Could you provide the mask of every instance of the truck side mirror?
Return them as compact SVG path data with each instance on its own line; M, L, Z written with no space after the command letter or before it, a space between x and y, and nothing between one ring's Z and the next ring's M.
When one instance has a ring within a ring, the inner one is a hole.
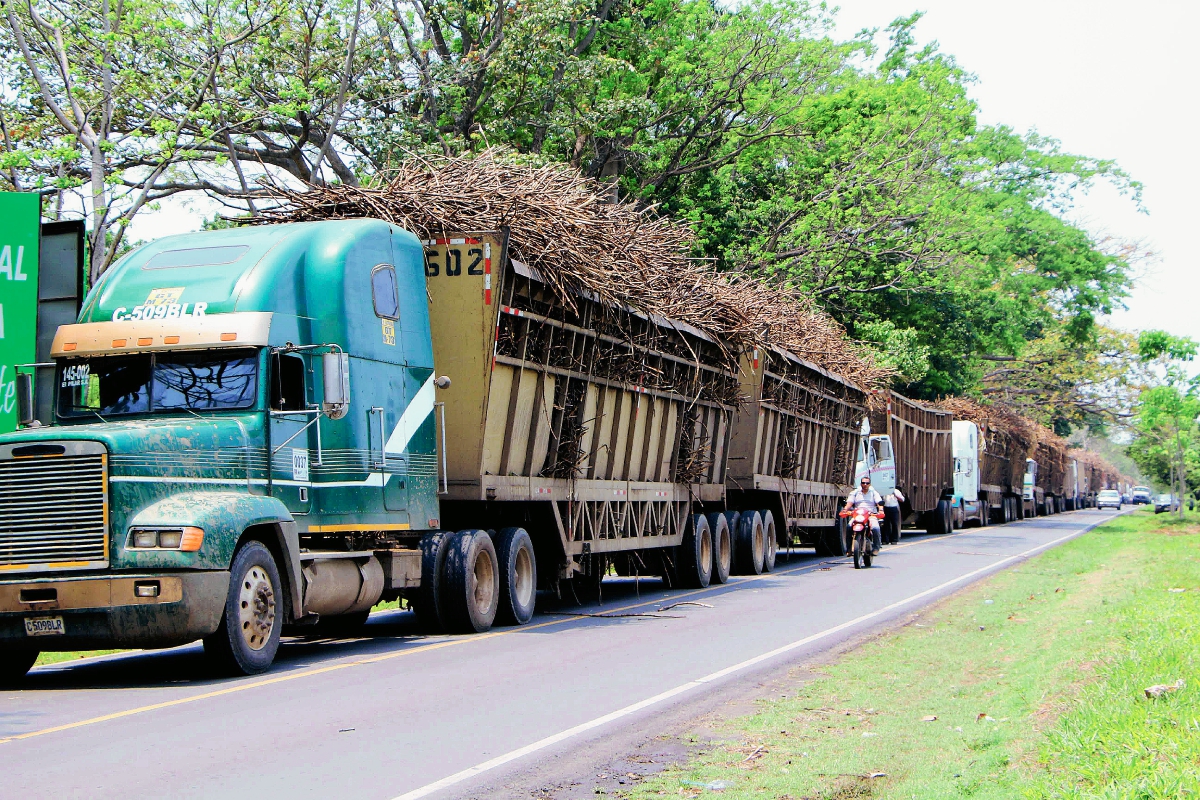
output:
M323 395L322 410L330 419L340 419L348 413L350 394L349 361L348 353L338 351L322 355L323 378Z
M16 377L17 409L18 425L29 426L36 423L34 399L34 375L27 372L17 372Z

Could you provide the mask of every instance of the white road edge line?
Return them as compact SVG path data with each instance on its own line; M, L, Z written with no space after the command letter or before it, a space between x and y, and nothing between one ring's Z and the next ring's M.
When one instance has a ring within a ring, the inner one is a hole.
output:
M1107 520L1102 520L1080 530L978 569L859 617L725 668L542 739L398 796L392 800L417 800L475 777L511 762L675 697L688 691L739 672L885 614L1010 562L1019 560L1068 540L1082 535Z

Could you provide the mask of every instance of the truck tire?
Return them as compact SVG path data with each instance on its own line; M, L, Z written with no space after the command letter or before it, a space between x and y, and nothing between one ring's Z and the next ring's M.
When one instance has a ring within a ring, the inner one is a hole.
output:
M702 514L694 514L692 518L692 524L684 535L678 554L678 576L681 585L691 588L706 588L711 582L713 555L713 540L707 517Z
M420 543L422 559L421 584L411 604L421 630L427 633L440 633L445 629L440 610L441 584L447 550L446 547L450 534L440 531L424 535Z
M0 652L0 688L14 688L19 685L38 658L40 651L10 651L8 652Z
M531 619L535 611L537 583L536 560L531 538L523 528L507 528L500 531L495 541L501 581L497 619L503 624L523 625Z
M734 570L740 574L761 574L763 563L763 530L762 519L758 512L754 511L742 512L734 542Z
M609 566L609 559L603 554L592 553L586 558L584 571L575 573L569 584L577 601L584 605L601 602L602 596L602 583ZM652 555L646 554L647 575L660 575L666 587L671 588L675 580L674 567L665 559L661 558L661 552L657 552Z
M476 632L482 633L490 629L495 619L499 604L500 580L496 550L490 536L484 530L464 530L450 535L446 548L446 552L439 595L440 601L439 611L444 625L448 631L465 633Z
M728 581L732 564L733 545L730 526L727 513L713 513L708 515L709 527L712 534L713 546L712 573L711 582L715 584L723 584Z
M768 573L774 571L778 548L777 532L772 512L768 509L759 512L763 528L763 562L762 571Z
M230 584L223 615L218 629L203 640L205 652L223 673L236 675L251 675L263 673L270 668L278 649L283 620L282 587L275 559L267 547L252 539L236 552L230 568Z
M927 534L942 535L949 533L953 530L953 510L950 505L945 499L940 499L934 510L925 513L925 525Z
M823 557L844 557L848 552L845 547L844 530L844 518L836 517L832 526L823 527L819 529L816 535L816 555Z

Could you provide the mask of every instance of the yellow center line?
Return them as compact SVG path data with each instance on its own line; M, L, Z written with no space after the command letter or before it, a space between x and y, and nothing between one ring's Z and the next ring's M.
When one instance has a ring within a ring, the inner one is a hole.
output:
M534 624L514 627L506 630L465 636L403 650L243 683L212 691L138 707L21 734L0 738L0 745L50 734L84 727L166 708L170 708L259 688L426 652L529 631L550 626L561 625L587 618L585 613ZM684 598L735 588L744 584L785 574L797 572L829 561L820 561L774 572L740 577L729 583L638 602L613 609L604 609L602 614L617 614L665 600L677 601ZM892 551L930 542L943 541L949 537L945 535L889 546ZM967 530L949 536L968 535Z

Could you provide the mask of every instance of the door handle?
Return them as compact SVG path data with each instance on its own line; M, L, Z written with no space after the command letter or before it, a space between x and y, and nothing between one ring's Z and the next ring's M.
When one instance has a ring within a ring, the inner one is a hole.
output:
M369 413L378 413L379 419L379 442L380 446L377 461L372 465L381 470L385 469L386 464L385 445L386 447L385 420L385 410L381 407L372 407Z

